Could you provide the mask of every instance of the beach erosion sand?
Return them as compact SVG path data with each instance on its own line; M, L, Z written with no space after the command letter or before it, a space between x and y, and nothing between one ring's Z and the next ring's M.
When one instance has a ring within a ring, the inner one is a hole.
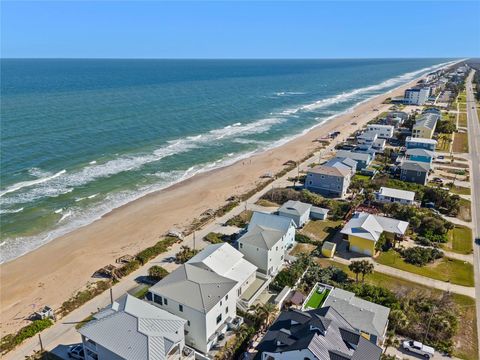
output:
M342 140L364 125L382 111L386 111L390 106L382 104L387 97L402 95L404 90L417 82L418 78L409 83L360 104L347 113L341 115L280 146L258 154L229 166L202 173L168 188L145 196L112 211L95 222L55 239L39 248L9 262L0 265L1 297L0 301L1 315L1 331L2 335L14 332L27 323L26 318L34 311L46 305L57 308L67 299L86 286L97 269L114 262L116 258L125 254L133 254L157 242L170 228L183 229L207 209L215 209L225 204L229 197L246 193L262 181L261 176L268 172L275 173L284 168L284 163L289 160L298 160L313 152L320 144L315 140L326 135L332 131L340 131Z

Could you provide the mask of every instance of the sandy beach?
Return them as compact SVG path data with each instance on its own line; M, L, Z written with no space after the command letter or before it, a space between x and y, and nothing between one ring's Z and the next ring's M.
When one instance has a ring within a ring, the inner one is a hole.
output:
M287 160L298 160L318 148L319 143L314 140L334 130L340 131L343 139L390 106L381 105L385 98L402 94L403 90L417 81L417 80L375 98L354 108L352 112L341 115L297 138L279 147L256 155L227 167L200 174L164 190L146 196L117 209L91 224L56 239L38 249L7 263L0 265L1 279L1 311L2 335L13 332L27 323L25 318L35 310L46 305L58 308L62 302L84 287L90 281L93 272L124 254L133 254L159 240L169 229L176 228L182 229L207 209L215 209L223 205L230 196L242 194L253 188L261 180L260 176L268 172L277 173Z

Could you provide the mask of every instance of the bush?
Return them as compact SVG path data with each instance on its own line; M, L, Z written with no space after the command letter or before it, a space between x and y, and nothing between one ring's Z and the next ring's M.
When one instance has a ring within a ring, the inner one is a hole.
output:
M180 251L175 255L176 261L176 263L182 264L187 262L189 260L199 252L199 250L193 249L187 246L183 245Z
M295 235L295 241L299 243L313 244L317 244L317 242L313 240L309 237L308 236L297 232Z
M444 256L443 252L435 248L430 248L420 247L416 247L408 248L401 251L401 256L404 258L405 262L415 265L419 266L423 266L436 260Z
M63 302L59 310L59 314L62 316L66 315L103 292L111 287L112 283L109 279L104 281L98 281L87 286L87 289L77 292L74 296L67 301Z
M312 259L307 255L300 255L289 267L285 268L279 272L271 284L272 288L276 289L280 291L286 286L293 287L297 281L302 275L313 263Z
M151 267L150 267L148 271L149 277L157 281L159 281L161 280L169 274L169 272L161 266L155 265Z
M116 269L115 275L119 278L121 278L126 276L138 269L141 265L140 261L136 260L133 260Z
M155 245L145 249L140 252L136 255L136 259L144 266L148 261L165 252L174 244L181 240L177 238L173 237L167 237L155 243Z
M243 228L247 226L252 216L253 212L250 210L246 210L228 220L224 223L228 226L233 226L241 228Z
M1 339L0 346L0 352L4 354L10 351L20 344L25 340L32 337L38 333L49 327L54 323L49 319L43 319L41 320L35 320L30 324L20 329L16 334L12 334L6 335Z

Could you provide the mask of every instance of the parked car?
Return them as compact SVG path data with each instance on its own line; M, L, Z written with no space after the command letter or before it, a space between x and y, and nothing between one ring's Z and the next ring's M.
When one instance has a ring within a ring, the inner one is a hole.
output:
M68 357L74 359L83 360L84 358L84 352L83 345L76 345L69 349L68 353Z
M403 348L408 351L422 356L427 359L430 359L434 354L434 348L424 345L422 343L412 340L408 340L403 342Z

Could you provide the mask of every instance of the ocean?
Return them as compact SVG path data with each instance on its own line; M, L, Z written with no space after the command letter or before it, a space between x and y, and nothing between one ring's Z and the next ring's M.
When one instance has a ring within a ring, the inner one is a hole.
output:
M1 107L0 262L8 261L74 229L92 222L111 210L148 193L164 188L203 171L227 165L260 151L277 146L370 98L405 83L450 61L446 59L306 60L109 60L1 59Z

